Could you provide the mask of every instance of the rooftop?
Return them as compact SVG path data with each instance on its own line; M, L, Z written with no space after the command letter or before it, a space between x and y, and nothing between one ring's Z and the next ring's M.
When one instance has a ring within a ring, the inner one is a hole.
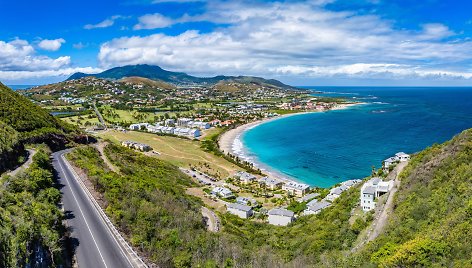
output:
M270 215L275 215L288 217L292 217L294 216L294 212L281 208L273 208L275 209L271 209L268 213Z
M228 203L227 206L228 208L232 208L234 209L243 211L248 212L252 210L253 209L249 206L237 203Z

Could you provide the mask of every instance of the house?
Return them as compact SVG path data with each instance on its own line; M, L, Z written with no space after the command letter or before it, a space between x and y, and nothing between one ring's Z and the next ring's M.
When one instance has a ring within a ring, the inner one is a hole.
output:
M264 178L259 179L259 183L261 186L263 185L269 189L271 190L275 190L281 188L283 184L283 182L279 180L267 177L262 177Z
M123 141L122 144L122 146L127 147L133 149L139 150L145 152L150 151L153 149L149 145L135 142L131 141Z
M233 176L237 179L242 183L244 184L248 184L256 180L256 176L253 175L249 173L243 171L239 171Z
M255 199L246 197L237 197L236 199L236 203L249 206L254 207L258 206L258 202Z
M348 187L344 185L340 185L342 186L336 187L331 189L330 192L325 199L330 201L332 202L339 197L342 193L348 189Z
M303 184L291 181L286 183L282 186L282 190L284 190L289 194L291 195L302 196L309 190L309 185L305 184Z
M164 125L167 126L174 126L175 124L175 120L173 119L167 119L164 121Z
M391 166L392 166L398 162L399 160L395 157L390 157L383 161L383 170L386 172L388 172Z
M215 187L211 192L212 195L218 196L224 198L228 198L233 196L233 195L232 191L227 188L223 187Z
M361 182L362 181L358 179L354 179L352 180L348 180L341 183L341 185L343 185L349 188Z
M311 200L319 196L321 194L317 193L310 193L312 194L308 194L298 199L298 202L306 202Z
M237 203L228 203L227 206L227 211L232 214L240 217L246 219L252 216L253 215L253 211L251 207L249 206Z
M403 152L398 152L400 153L396 153L395 156L396 159L401 162L405 162L409 160L410 160L410 155L407 154Z
M189 118L181 118L177 119L177 126L182 127L188 127L189 125L193 120Z
M294 212L285 209L279 208L273 208L275 209L271 209L268 213L268 218L269 224L282 226L286 226L292 222L294 221Z
M201 136L201 133L199 129L191 129L189 133L189 137L193 138L197 138Z
M324 209L332 205L331 204L331 203L324 200L318 202L315 198L315 200L313 200L307 204L307 208L303 211L303 215L308 215L317 214L319 213Z
M130 130L142 130L144 128L148 129L146 128L151 124L147 123L139 123L137 124L131 124L129 127Z
M376 203L375 200L384 194L389 192L393 187L393 181L383 181L378 177L374 177L368 181L362 186L360 196L360 205L364 211L369 211L375 208Z

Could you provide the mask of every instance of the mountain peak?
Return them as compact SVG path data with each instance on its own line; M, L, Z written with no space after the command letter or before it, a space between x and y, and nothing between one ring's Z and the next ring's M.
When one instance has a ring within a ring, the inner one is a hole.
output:
M154 80L158 80L177 85L213 85L223 81L237 81L243 83L263 83L269 85L286 89L293 89L293 87L284 84L278 80L270 79L265 79L260 77L244 76L225 76L221 75L213 77L195 77L182 72L176 72L168 71L156 65L140 64L136 65L128 65L119 67L115 67L100 73L94 74L75 73L66 80L70 80L77 79L89 76L93 76L99 78L117 80L129 77L140 77Z

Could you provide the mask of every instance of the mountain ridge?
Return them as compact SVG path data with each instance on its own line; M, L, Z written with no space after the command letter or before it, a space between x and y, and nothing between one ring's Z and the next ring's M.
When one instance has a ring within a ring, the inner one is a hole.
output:
M275 79L266 79L261 77L247 76L228 76L220 75L212 77L200 77L192 76L182 72L174 72L163 69L159 66L143 64L137 65L128 65L119 67L115 67L96 74L75 73L69 77L66 81L71 80L78 79L91 76L99 78L118 80L128 77L141 77L153 80L161 80L161 81L178 85L193 85L197 84L202 85L214 85L222 81L232 81L242 83L250 83L265 84L285 89L296 89L296 88L285 84Z

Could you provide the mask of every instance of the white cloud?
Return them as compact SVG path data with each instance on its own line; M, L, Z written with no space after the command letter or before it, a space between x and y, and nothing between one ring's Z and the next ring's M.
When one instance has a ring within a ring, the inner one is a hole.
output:
M175 22L171 19L166 17L159 13L154 13L156 14L149 14L142 16L138 18L139 22L139 23L134 26L134 30L148 29L167 28L165 27L171 26Z
M60 39L54 39L50 40L46 39L42 40L38 43L38 47L44 50L52 51L56 51L60 49L62 45L62 44L66 42L63 38L58 38Z
M73 44L73 47L76 49L80 50L88 46L88 44L85 44L81 42Z
M20 39L17 39L7 42L0 40L0 80L15 81L20 81L25 79L51 77L66 76L78 71L87 72L96 72L101 71L101 69L88 67L82 68L77 68L71 67L71 58L68 56L62 56L55 58L37 54L32 44L25 40ZM45 47L49 48L54 48L52 45Z
M113 26L116 20L126 18L123 16L119 15L115 15L100 22L96 24L88 24L84 26L84 29L92 29L101 28L105 28Z
M69 76L77 72L92 73L97 73L103 71L103 70L99 68L85 67L78 67L76 68L66 68L54 70L48 70L26 71L0 71L0 80L16 81L20 80L31 79L35 79L47 77L51 78L54 77L64 77Z
M157 34L118 38L102 44L98 58L102 67L108 67L141 63L156 64L169 69L189 72L196 75L241 74L269 76L283 73L302 76L341 75L363 77L387 75L396 78L411 76L416 77L455 77L470 78L468 67L472 58L472 41L457 38L455 33L443 24L424 24L421 31L396 29L394 23L373 15L360 15L353 12L329 11L323 8L328 1L253 3L229 1L222 2L210 1L207 5L207 12L196 16L185 15L172 20L159 14L143 16L137 29L166 27L172 24L193 21L207 21L219 24L229 24L229 27L222 27L210 33L202 33L191 30L176 36ZM294 72L295 68L301 68L306 71Z

